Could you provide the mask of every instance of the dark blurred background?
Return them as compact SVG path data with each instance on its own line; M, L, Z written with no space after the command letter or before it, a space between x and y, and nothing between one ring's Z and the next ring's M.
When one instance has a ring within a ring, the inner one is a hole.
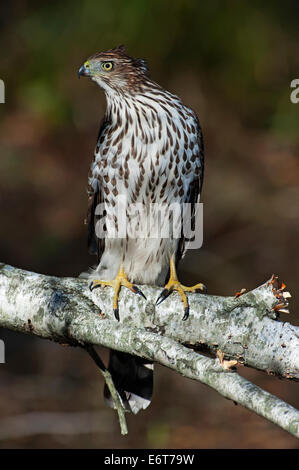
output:
M0 105L0 260L25 269L60 276L75 276L95 262L86 250L86 228L83 223L87 204L87 175L105 105L104 95L96 85L87 80L77 81L77 69L89 55L124 43L131 55L147 58L154 79L179 96L199 114L205 139L206 167L203 196L204 208L204 244L201 250L186 257L181 270L183 280L190 283L202 281L208 286L209 293L231 295L242 288L251 289L264 282L274 273L279 275L293 295L290 314L281 320L299 324L297 288L298 284L299 188L299 106L290 102L290 81L299 77L299 4L296 0L248 1L155 1L133 0L44 2L20 0L0 4L1 78L6 84L6 103ZM150 407L138 416L128 417L129 436L121 437L116 415L104 406L102 396L102 378L87 355L75 349L1 330L0 337L5 340L7 365L0 365L0 448L78 447L213 448L298 448L298 441L274 425L225 399L202 384L190 381L160 366L156 366L154 399ZM242 367L239 373L295 406L299 406L298 385Z

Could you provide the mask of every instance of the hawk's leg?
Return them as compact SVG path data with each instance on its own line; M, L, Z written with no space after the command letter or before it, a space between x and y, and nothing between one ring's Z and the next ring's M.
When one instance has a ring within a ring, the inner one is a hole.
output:
M97 287L104 286L109 286L114 289L113 306L114 314L116 319L119 320L119 314L118 303L119 293L122 286L126 287L136 294L140 295L146 299L145 295L142 292L139 288L130 282L129 282L125 272L121 264L118 273L115 279L110 281L95 280L91 282L90 287L90 291Z
M173 291L177 291L180 295L183 302L184 308L184 315L183 320L187 320L189 315L189 305L188 298L185 292L195 292L199 291L206 292L206 288L203 283L199 283L191 287L188 287L181 284L178 279L175 266L175 260L173 255L170 260L170 277L168 282L161 293L156 302L156 306L157 305L164 301Z

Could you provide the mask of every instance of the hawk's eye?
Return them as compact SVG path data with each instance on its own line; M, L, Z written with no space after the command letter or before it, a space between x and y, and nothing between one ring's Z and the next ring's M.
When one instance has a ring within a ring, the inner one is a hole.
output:
M102 63L102 67L105 71L109 71L112 70L113 66L113 63L111 62L104 62Z

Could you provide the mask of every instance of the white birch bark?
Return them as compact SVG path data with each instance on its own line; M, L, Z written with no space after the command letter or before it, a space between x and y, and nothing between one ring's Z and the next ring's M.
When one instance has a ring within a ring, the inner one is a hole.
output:
M164 365L187 377L200 381L216 390L222 395L268 419L293 435L299 438L299 411L241 377L234 369L238 362L288 379L299 380L299 328L278 320L278 314L286 312L288 295L275 278L257 288L236 298L194 294L190 294L190 318L182 322L183 310L178 294L173 294L159 306L154 305L161 288L146 286L139 286L147 297L147 301L124 288L121 292L119 306L121 322L115 320L112 309L112 291L109 287L97 289L91 293L86 280L74 278L59 278L29 272L0 263L0 326L9 329L76 346L100 345L144 357ZM214 358L203 356L193 349L207 351L219 357Z

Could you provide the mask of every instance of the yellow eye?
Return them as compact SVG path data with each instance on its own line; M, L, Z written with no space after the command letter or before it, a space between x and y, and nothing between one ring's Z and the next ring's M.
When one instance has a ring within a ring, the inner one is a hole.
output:
M112 70L113 66L113 63L111 62L104 62L102 63L102 67L105 71L109 71Z

